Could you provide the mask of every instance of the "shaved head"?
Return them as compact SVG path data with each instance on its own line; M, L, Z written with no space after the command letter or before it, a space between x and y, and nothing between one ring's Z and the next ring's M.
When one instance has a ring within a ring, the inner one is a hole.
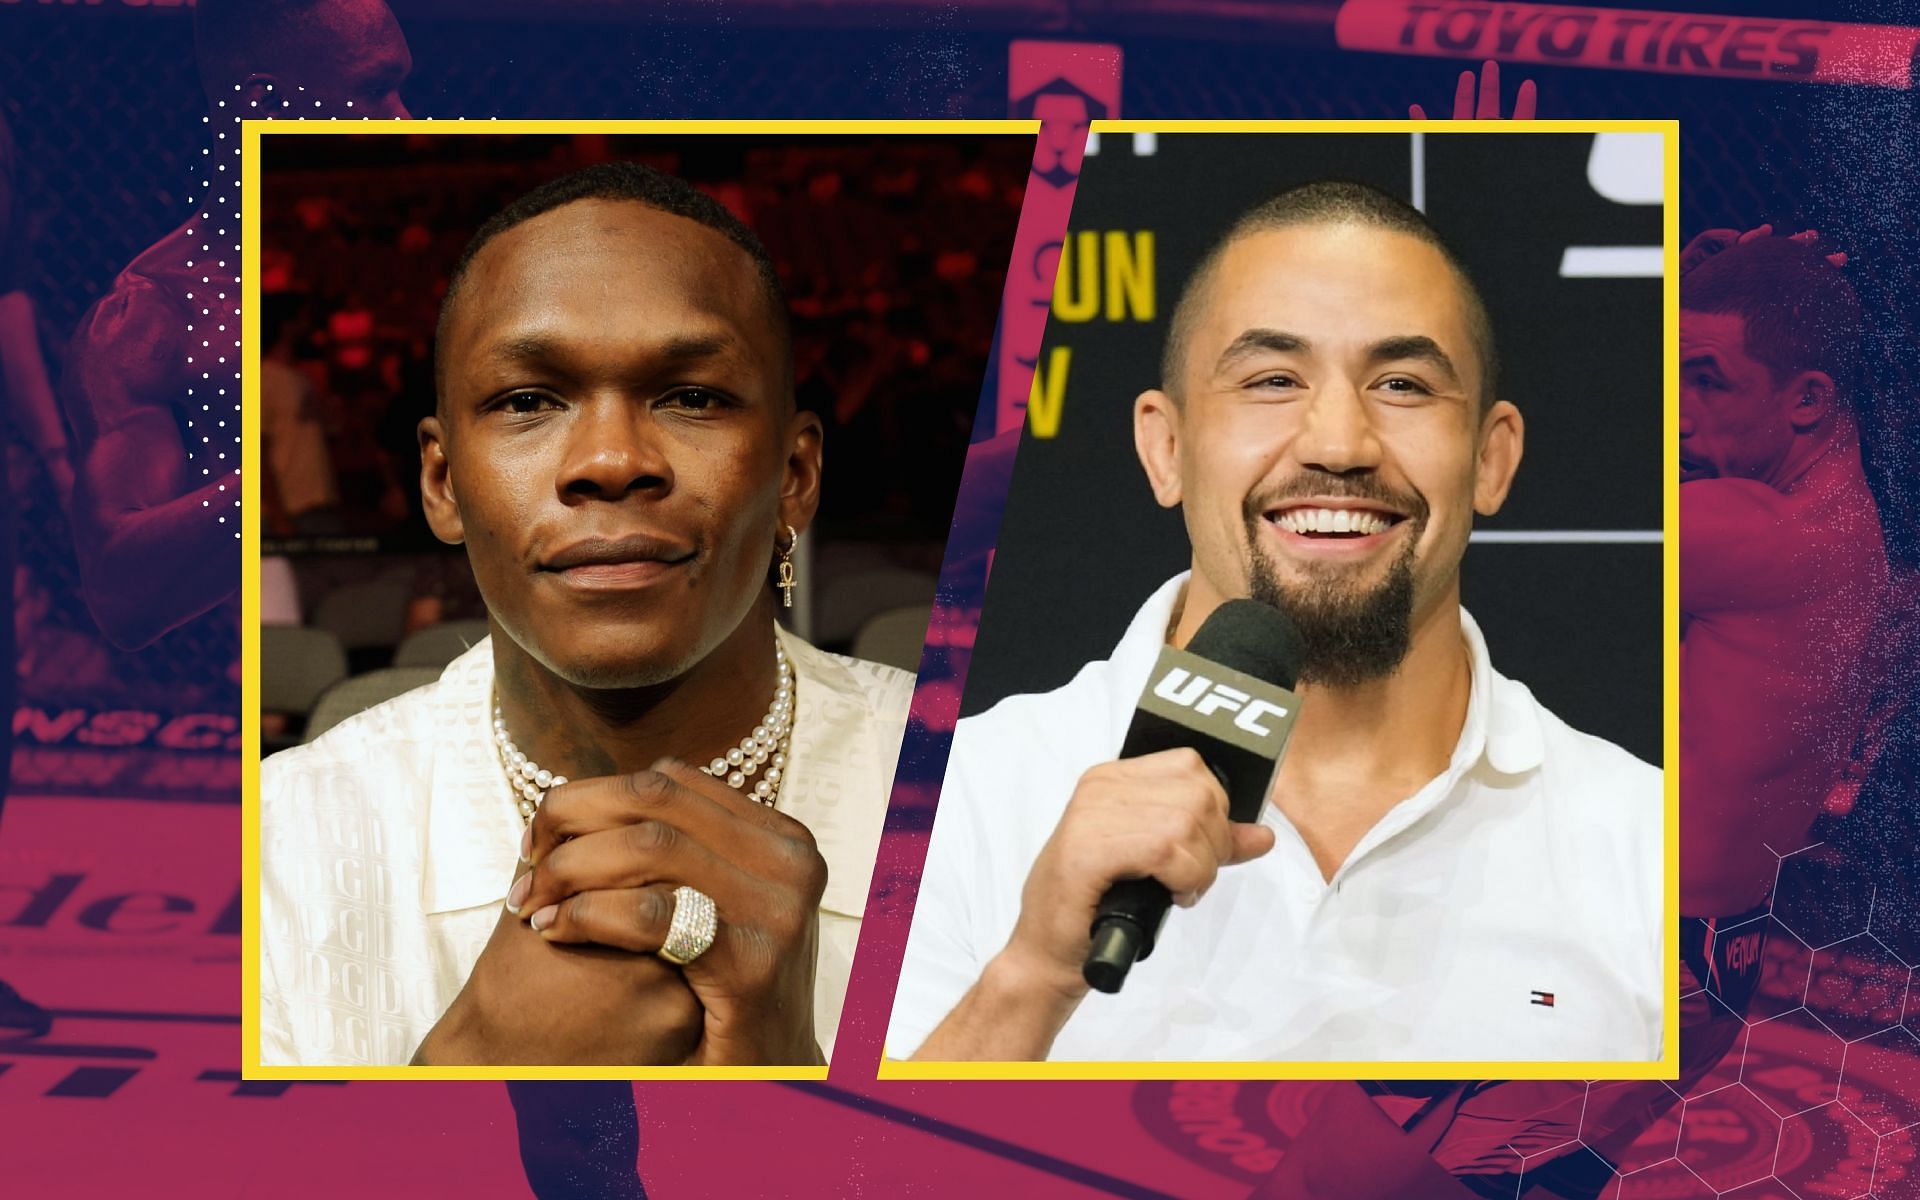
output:
M299 110L306 116L313 100L321 103L327 116L405 117L396 92L411 70L412 62L405 38L385 0L197 0L193 15L196 58L203 88L211 104L234 101L236 90L254 79L273 82L283 104L302 99ZM241 105L228 104L237 114Z
M1498 361L1491 323L1483 300L1461 261L1421 212L1370 185L1342 181L1320 181L1289 189L1243 213L1205 255L1197 269L1188 277L1172 316L1161 360L1161 389L1179 402L1187 347L1200 314L1205 307L1221 261L1228 248L1245 237L1262 232L1312 224L1353 225L1404 233L1438 249L1452 268L1464 301L1468 328L1482 367L1481 410L1490 405L1497 392Z

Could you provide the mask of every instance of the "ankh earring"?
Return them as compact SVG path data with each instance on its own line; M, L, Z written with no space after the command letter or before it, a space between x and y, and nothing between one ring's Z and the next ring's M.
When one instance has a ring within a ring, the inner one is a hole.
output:
M783 607L789 608L793 607L793 590L795 586L795 570L792 560L792 555L797 543L797 532L788 524L789 542L786 548L779 550L777 585L783 592Z

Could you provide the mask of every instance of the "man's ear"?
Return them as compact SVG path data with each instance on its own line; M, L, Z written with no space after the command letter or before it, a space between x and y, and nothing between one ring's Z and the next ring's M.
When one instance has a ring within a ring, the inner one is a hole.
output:
M1474 511L1483 516L1492 516L1502 507L1523 455L1524 445L1524 421L1517 407L1508 401L1496 400L1481 419L1475 465Z
M464 541L464 526L453 490L444 429L438 416L429 416L420 422L417 432L421 453L420 487L423 507L429 526L436 537L444 543L456 546Z
M234 115L248 119L269 118L288 108L293 98L292 89L282 84L271 74L255 72L242 81L232 97L225 97L227 110L235 110Z
M817 512L823 467L823 426L817 414L799 409L788 422L785 441L786 455L784 460L779 506L781 524L793 527L797 532L805 532Z
M1145 471L1156 501L1164 508L1176 507L1182 502L1183 490L1179 469L1178 446L1180 412L1177 402L1165 392L1153 389L1141 393L1136 399L1133 412L1133 427L1136 452Z
M1822 371L1811 370L1798 373L1784 387L1788 400L1788 418L1796 433L1807 433L1832 419L1835 405L1839 402L1836 386L1831 376Z

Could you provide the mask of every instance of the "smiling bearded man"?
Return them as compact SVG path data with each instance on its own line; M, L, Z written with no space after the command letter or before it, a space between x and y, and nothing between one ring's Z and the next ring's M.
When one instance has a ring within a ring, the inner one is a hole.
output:
M438 408L420 427L423 505L436 536L464 546L489 612L492 636L454 662L437 682L356 716L306 746L267 759L262 775L262 1061L272 1064L780 1064L824 1062L834 1037L911 692L905 673L817 651L776 625L770 575L815 515L821 478L821 423L795 407L787 311L771 261L747 227L683 180L618 162L559 178L517 201L484 225L452 273L437 341Z
M1109 659L1092 663L1056 692L1009 698L958 725L889 1030L889 1054L927 1060L1658 1060L1662 1044L1662 774L1614 745L1572 730L1491 665L1481 632L1460 605L1460 568L1474 516L1499 510L1522 456L1521 414L1498 394L1490 319L1466 272L1420 212L1362 184L1311 183L1245 213L1189 278L1171 324L1158 387L1134 403L1134 443L1157 502L1182 509L1193 567L1148 598ZM1162 645L1183 646L1222 603L1244 597L1284 610L1304 637L1298 717L1259 823L1231 823L1225 790L1192 749L1114 760ZM1155 877L1182 907L1123 993L1089 999L1083 972L1097 902L1113 883Z

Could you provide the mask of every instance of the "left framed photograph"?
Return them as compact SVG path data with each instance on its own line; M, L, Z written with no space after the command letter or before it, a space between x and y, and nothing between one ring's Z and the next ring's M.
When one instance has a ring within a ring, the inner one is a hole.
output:
M392 122L246 122L244 160L244 1073L249 1078L824 1078L832 1054L966 445L983 379L1037 127L1033 122L819 124Z

